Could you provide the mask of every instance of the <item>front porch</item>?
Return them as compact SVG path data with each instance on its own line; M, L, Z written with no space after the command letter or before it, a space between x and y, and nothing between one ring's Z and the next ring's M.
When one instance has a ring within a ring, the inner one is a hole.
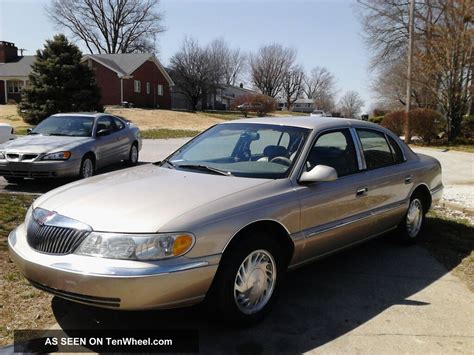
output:
M21 98L21 93L22 89L26 86L28 82L28 78L14 77L10 78L0 78L0 104L6 104L12 102L18 103Z

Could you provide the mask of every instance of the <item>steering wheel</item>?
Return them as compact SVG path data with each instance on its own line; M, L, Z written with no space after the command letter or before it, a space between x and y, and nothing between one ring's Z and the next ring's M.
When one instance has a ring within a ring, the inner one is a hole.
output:
M288 166L290 166L292 162L290 159L282 156L277 156L270 160L270 162L272 162L283 165Z

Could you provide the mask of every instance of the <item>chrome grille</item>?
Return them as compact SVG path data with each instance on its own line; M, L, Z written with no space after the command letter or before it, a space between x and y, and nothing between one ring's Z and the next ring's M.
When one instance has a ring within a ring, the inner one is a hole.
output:
M27 240L29 245L33 248L41 252L49 254L68 254L73 252L90 233L90 231L80 230L69 228L47 225L40 225L32 217L27 228Z

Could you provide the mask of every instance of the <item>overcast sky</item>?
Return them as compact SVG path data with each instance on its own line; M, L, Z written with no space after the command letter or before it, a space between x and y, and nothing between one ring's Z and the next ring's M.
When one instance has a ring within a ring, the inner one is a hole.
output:
M353 9L353 1L345 0L275 0L161 0L160 8L164 15L164 26L167 30L158 38L159 57L163 64L167 65L171 56L176 52L185 36L192 36L204 44L209 42L215 38L222 37L233 46L238 47L247 52L255 51L261 45L275 42L295 48L298 53L297 60L307 71L316 66L325 66L336 76L339 96L348 90L357 90L364 100L366 110L371 105L371 95L369 87L368 55L363 42L361 28ZM33 55L36 49L41 48L45 40L57 32L46 16L43 8L50 0L0 0L0 40L14 42L18 47L28 49L24 54Z

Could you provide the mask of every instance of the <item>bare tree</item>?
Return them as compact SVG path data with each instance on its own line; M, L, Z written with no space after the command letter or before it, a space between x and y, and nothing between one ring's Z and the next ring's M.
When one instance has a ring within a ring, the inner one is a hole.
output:
M292 66L296 57L296 51L291 48L285 48L277 43L260 47L257 53L250 56L250 70L253 83L263 94L274 98L279 94L282 88L284 74L285 75Z
M212 57L219 71L219 82L229 85L235 85L239 79L245 67L246 61L246 56L241 52L239 48L233 49L230 48L223 38L219 38L210 43L209 48Z
M210 51L206 48L202 48L197 41L191 38L186 37L180 49L170 60L170 67L171 75L176 85L176 90L187 97L192 105L194 111L196 110L200 99L210 90L215 83L218 73L215 66L210 64L212 63Z
M432 107L436 105L446 116L448 123L449 139L453 140L459 134L462 118L468 111L468 106L472 93L469 86L472 81L472 67L473 19L474 7L473 0L427 0L416 3L415 14L415 29L414 68L412 98L421 95L431 97L421 100L429 103ZM365 31L367 43L372 54L372 67L379 70L379 78L384 77L385 73L389 72L397 65L401 65L400 58L406 57L408 30L408 3L404 0L358 0L362 21Z
M311 71L305 78L304 85L304 91L307 98L314 100L315 106L319 109L329 112L334 108L335 84L335 76L324 67L314 67Z
M165 30L161 27L162 15L158 10L159 0L53 0L46 8L49 18L59 29L67 29L73 34L74 38L82 41L91 53L120 53L143 52L154 52L156 36Z
M350 118L355 118L360 112L364 104L363 100L360 98L359 94L355 91L347 91L341 98L338 105L343 117Z
M300 66L294 66L287 71L283 76L282 89L281 94L285 100L287 105L288 110L291 111L294 103L303 95L304 72Z

